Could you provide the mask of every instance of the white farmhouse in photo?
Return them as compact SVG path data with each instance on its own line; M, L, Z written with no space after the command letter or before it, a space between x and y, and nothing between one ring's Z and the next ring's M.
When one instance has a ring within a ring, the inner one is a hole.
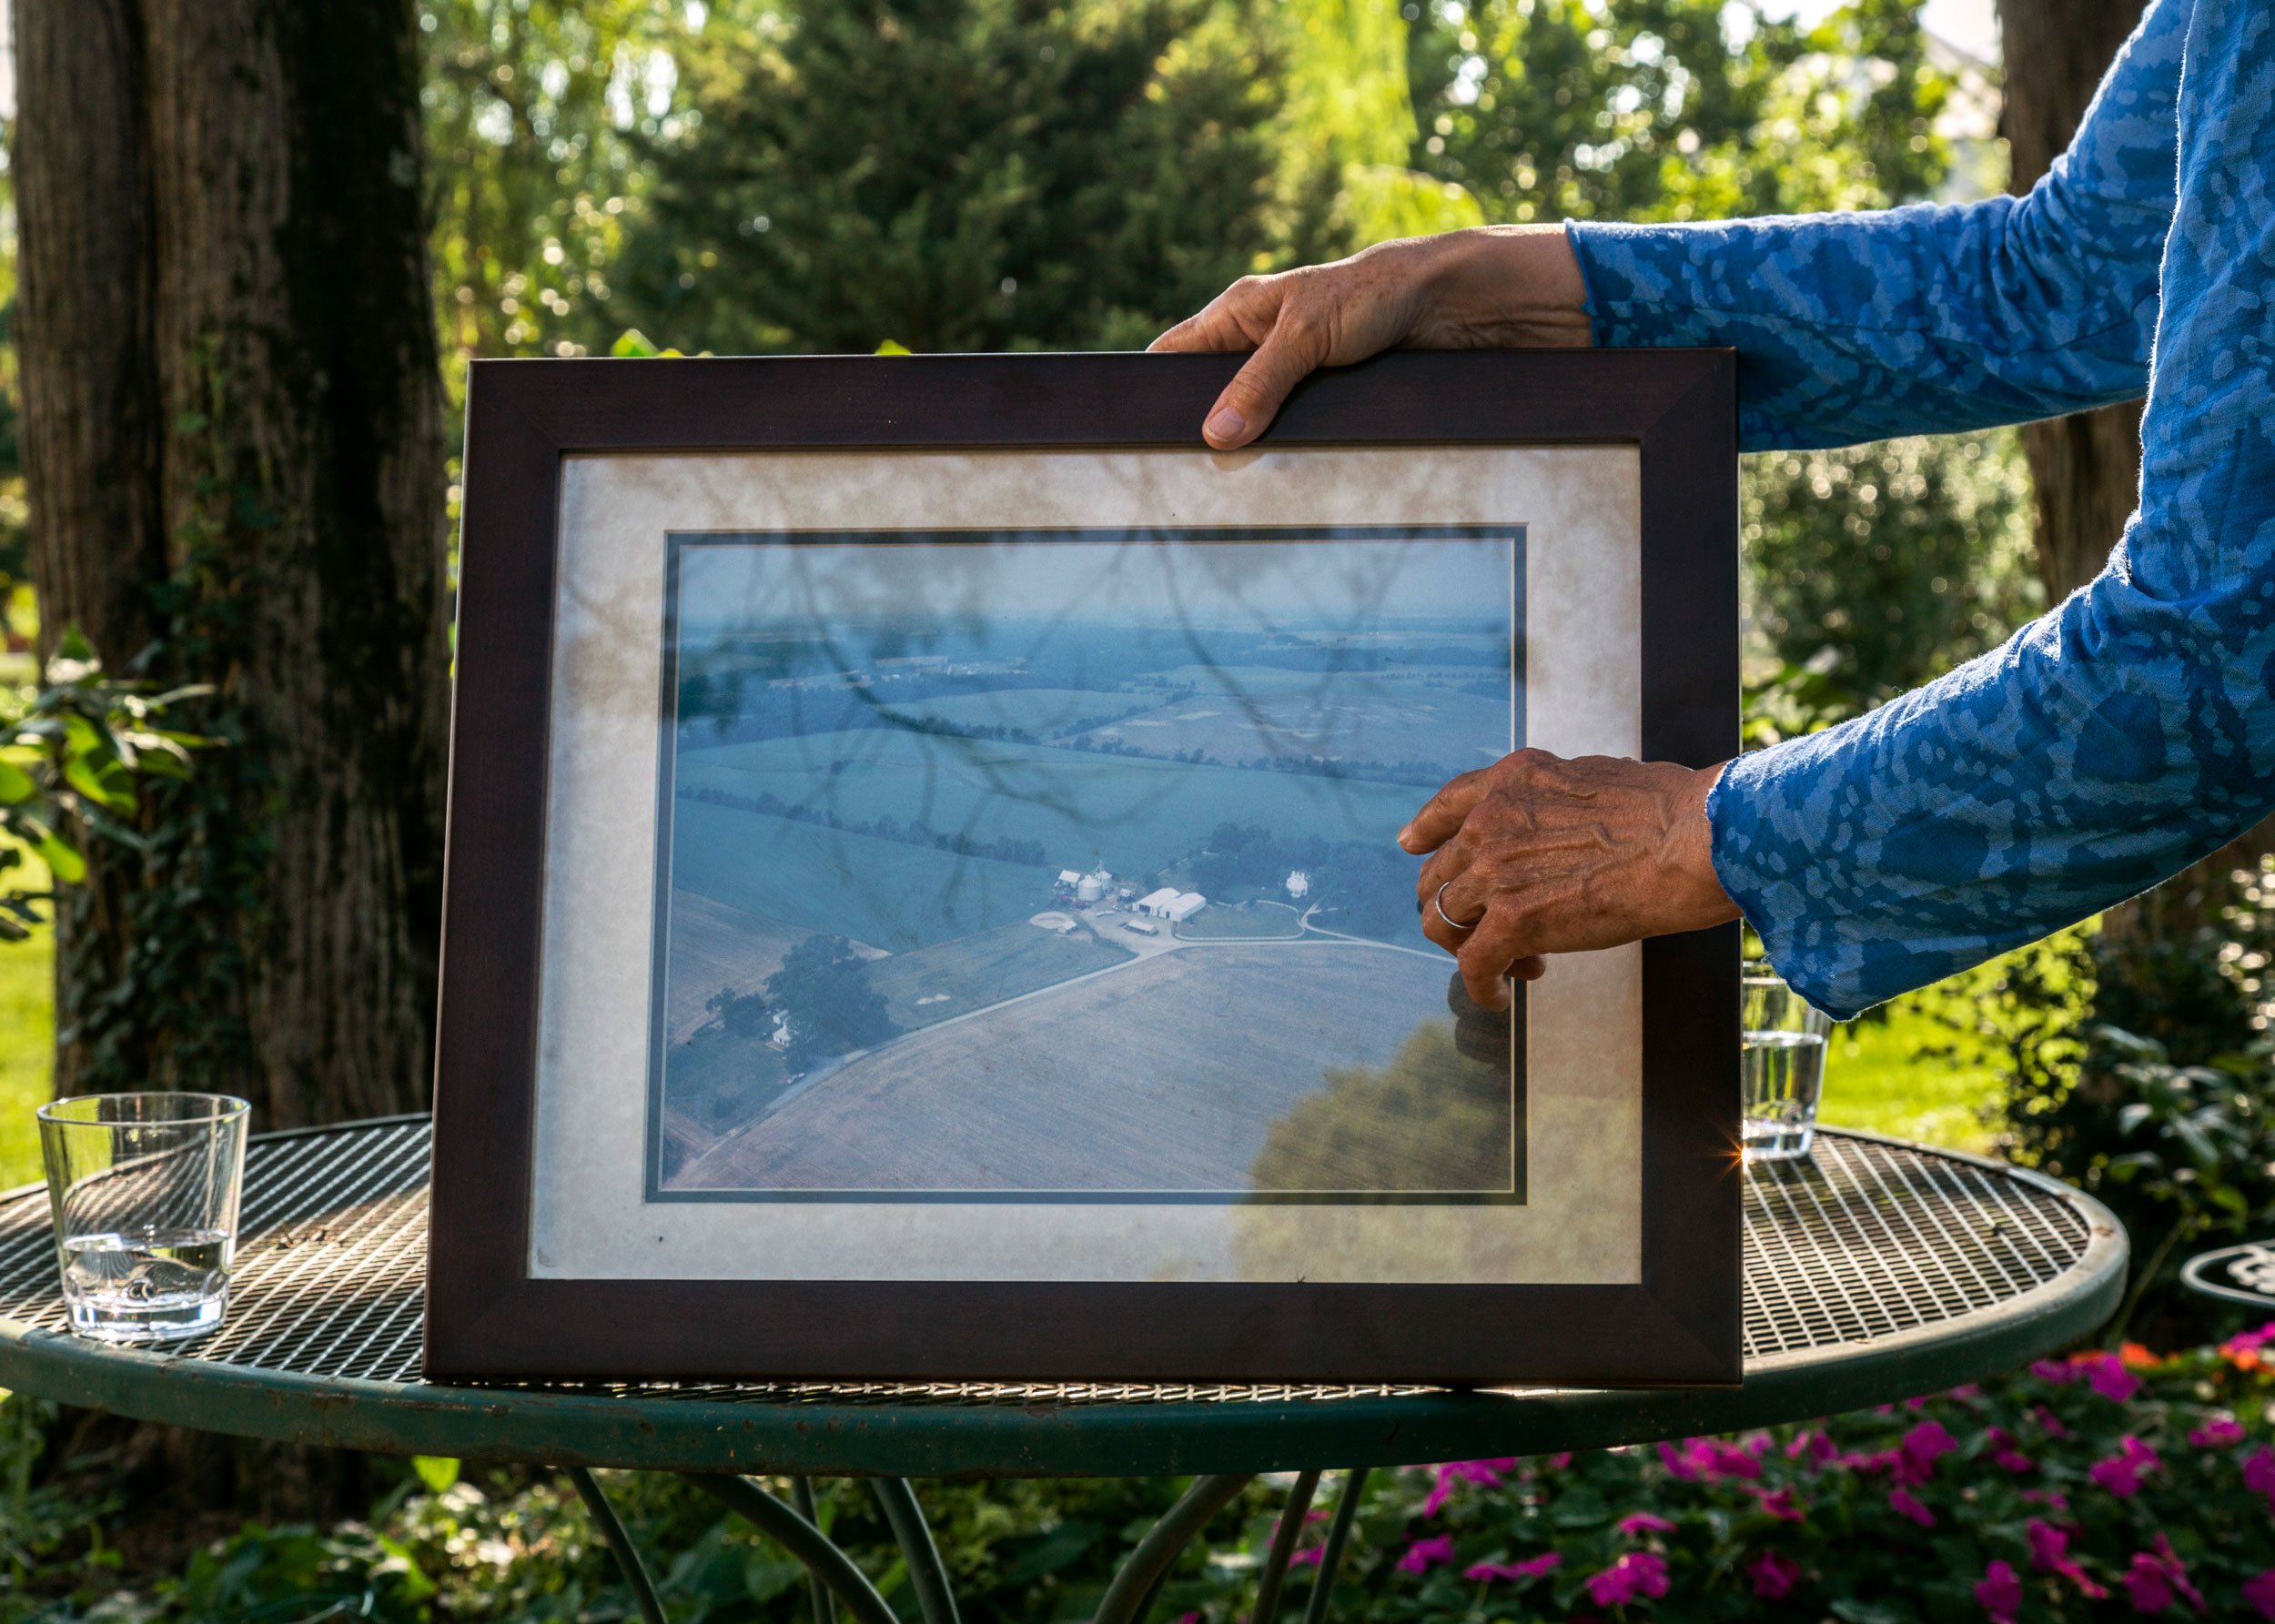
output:
M1174 887L1164 886L1138 899L1134 905L1138 913L1165 917L1179 894Z

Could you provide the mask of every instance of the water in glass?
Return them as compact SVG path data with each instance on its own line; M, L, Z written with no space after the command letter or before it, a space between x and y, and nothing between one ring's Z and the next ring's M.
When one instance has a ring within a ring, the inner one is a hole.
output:
M72 1097L43 1105L38 1113L63 1293L71 1327L76 1334L114 1342L161 1344L204 1335L220 1325L226 1311L239 1205L248 1109L244 1100L211 1094L152 1093Z
M1764 966L1750 964L1742 983L1742 1147L1749 1163L1805 1157L1812 1147L1824 1081L1830 1022Z

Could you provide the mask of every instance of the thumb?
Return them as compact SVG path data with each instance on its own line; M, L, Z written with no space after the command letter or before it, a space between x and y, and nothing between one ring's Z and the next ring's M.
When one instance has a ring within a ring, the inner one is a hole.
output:
M1313 346L1283 322L1273 329L1223 390L1204 422L1203 434L1208 443L1218 449L1233 449L1255 440L1273 420L1291 388L1319 363Z

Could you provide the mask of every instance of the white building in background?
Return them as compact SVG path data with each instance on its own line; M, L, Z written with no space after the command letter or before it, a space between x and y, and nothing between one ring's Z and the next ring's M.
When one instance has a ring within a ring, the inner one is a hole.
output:
M1151 922L1134 919L1122 921L1122 928L1126 931L1146 936L1155 936L1158 934L1158 926Z
M1173 923L1181 923L1208 906L1205 897L1197 893L1177 893L1161 913Z
M1138 913L1166 917L1168 910L1179 894L1174 887L1164 886L1138 899L1134 905Z
M1069 889L1078 889L1083 878L1083 874L1072 870L1061 870L1057 876L1057 884Z
M1285 882L1285 888L1290 899L1300 900L1307 896L1310 888L1308 873L1299 870L1290 872Z

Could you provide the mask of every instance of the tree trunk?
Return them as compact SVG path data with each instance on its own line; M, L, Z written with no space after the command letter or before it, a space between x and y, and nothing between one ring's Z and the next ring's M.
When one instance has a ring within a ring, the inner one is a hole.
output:
M420 190L416 35L410 0L16 0L25 458L44 640L79 627L116 669L144 652L153 680L215 684L200 723L229 742L200 755L190 784L155 786L142 811L152 850L97 847L91 880L59 923L57 1084L64 1092L166 1084L246 1093L264 1127L416 1107L426 1099L435 986L447 681L441 411Z
M2002 124L2009 143L2012 190L2020 195L2035 184L2067 146L2112 60L2140 18L2140 0L1999 0L2005 88ZM2137 503L2140 464L2140 401L2025 426L2021 433L2037 497L2036 560L2049 603L2058 603L2100 571ZM2180 943L2216 923L2237 896L2231 875L2275 848L2275 822L2250 832L2139 899L2109 910L2103 929L2112 943Z

